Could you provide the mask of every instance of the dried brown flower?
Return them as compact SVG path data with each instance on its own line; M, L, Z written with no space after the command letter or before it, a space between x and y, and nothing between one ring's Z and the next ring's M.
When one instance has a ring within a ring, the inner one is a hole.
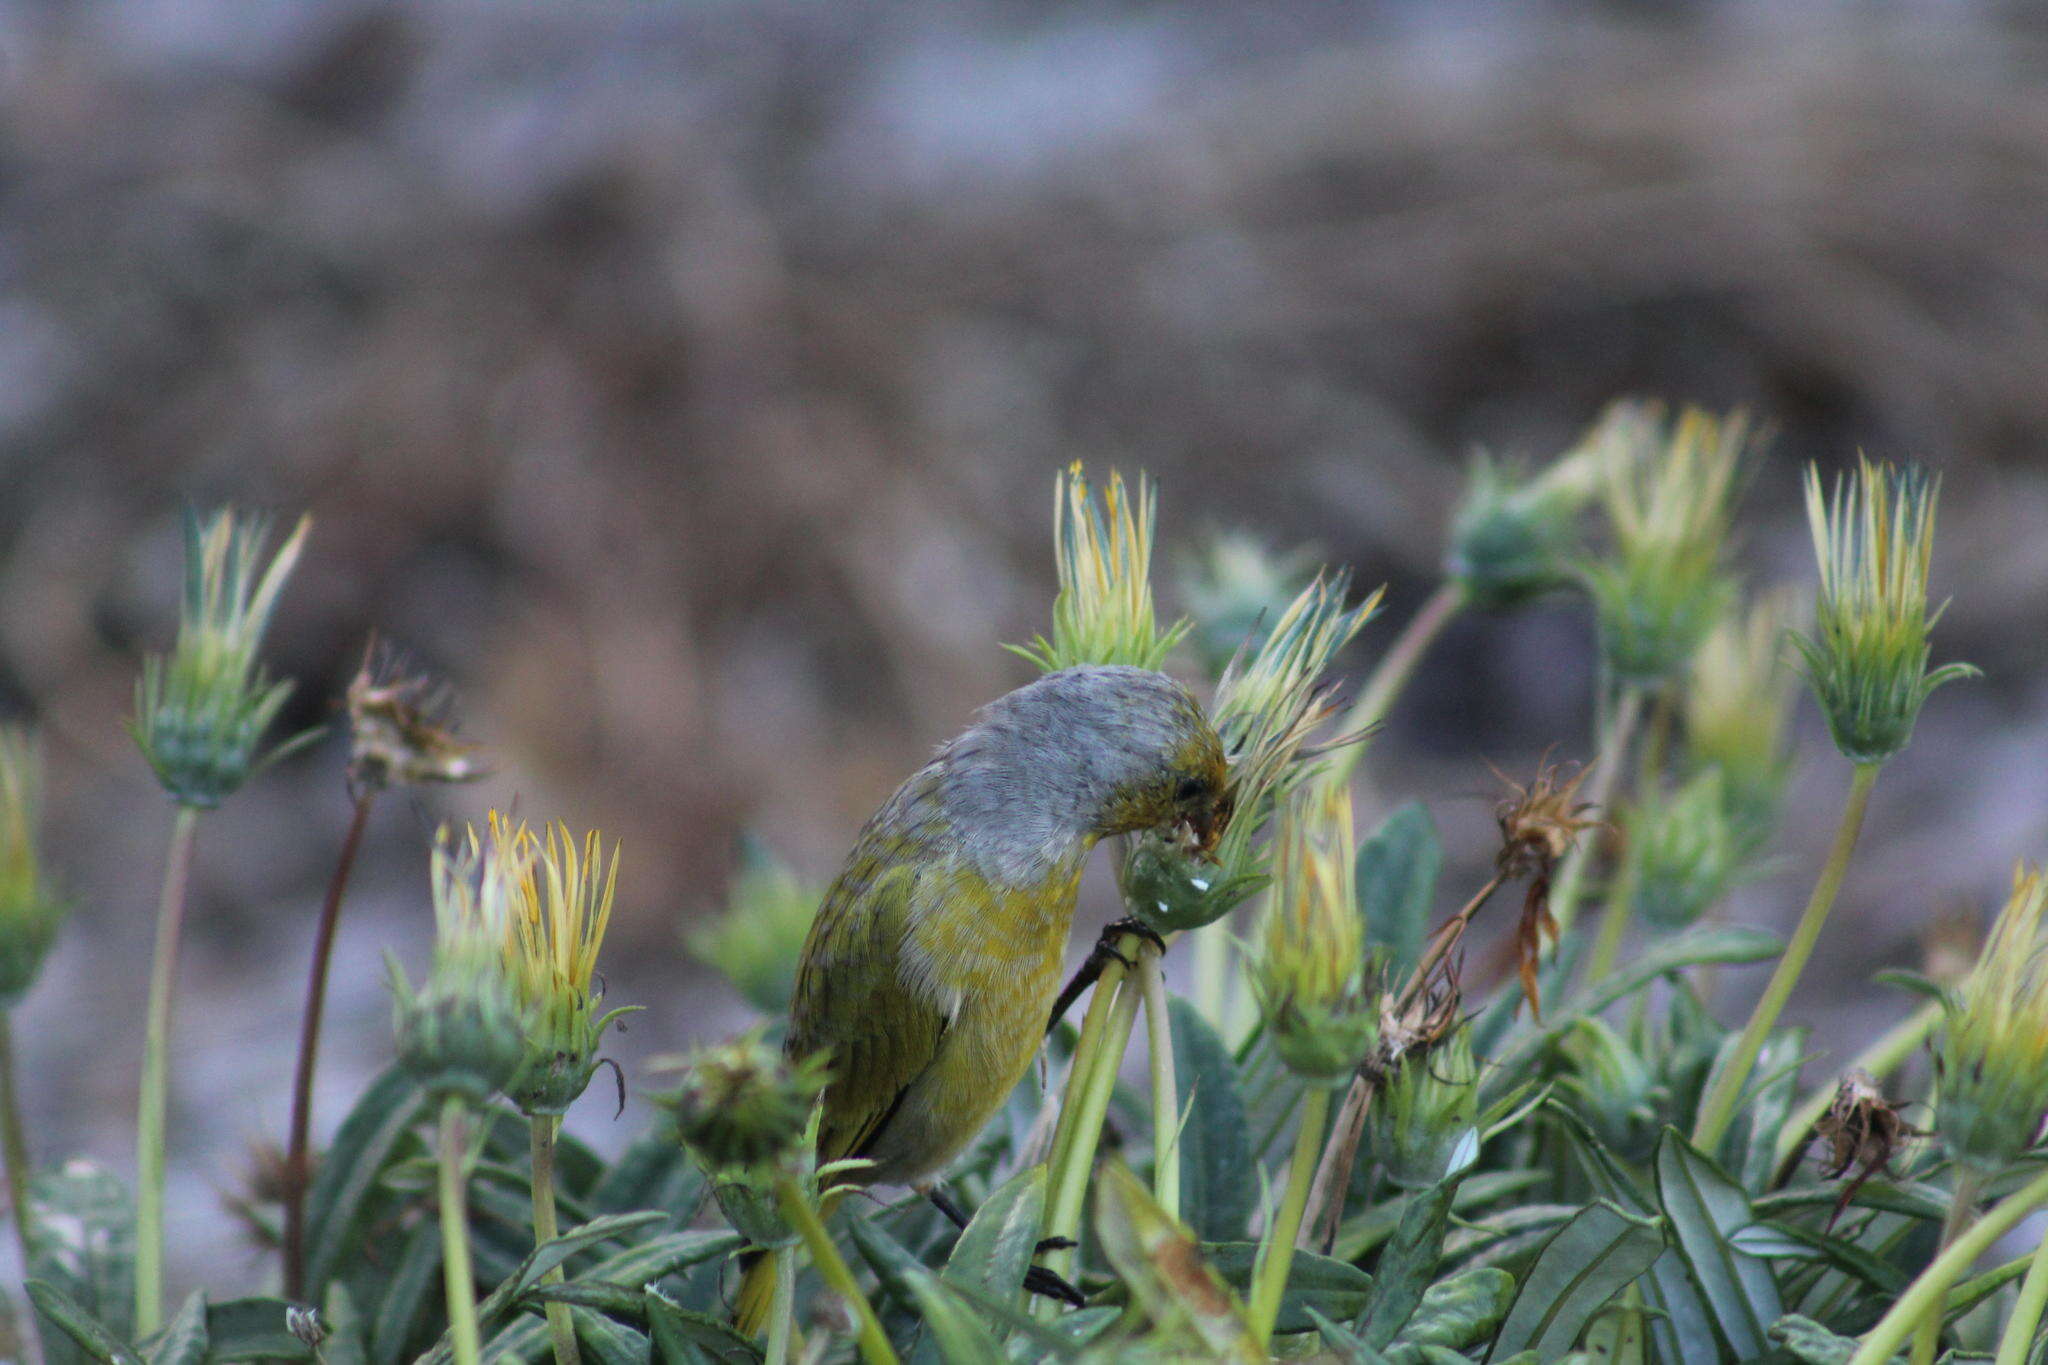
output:
M1893 1103L1886 1100L1873 1077L1858 1068L1844 1074L1828 1110L1814 1123L1813 1136L1829 1143L1829 1153L1821 1171L1825 1179L1838 1179L1853 1168L1855 1172L1843 1185L1827 1226L1830 1231L1863 1183L1877 1173L1890 1174L1889 1165L1905 1138L1919 1135L1921 1131L1906 1123Z
M1560 930L1549 909L1549 889L1558 863L1576 846L1580 834L1603 823L1585 815L1591 806L1577 798L1589 770L1578 767L1563 777L1558 765L1545 764L1526 786L1495 772L1513 793L1495 809L1502 845L1495 862L1499 879L1529 878L1515 937L1518 969L1525 999L1539 1021L1538 969L1545 935L1554 943Z
M490 767L477 756L476 746L457 741L448 720L452 700L446 687L407 667L394 651L379 648L374 639L345 696L351 729L350 778L355 783L379 789L398 783L473 781L488 774Z

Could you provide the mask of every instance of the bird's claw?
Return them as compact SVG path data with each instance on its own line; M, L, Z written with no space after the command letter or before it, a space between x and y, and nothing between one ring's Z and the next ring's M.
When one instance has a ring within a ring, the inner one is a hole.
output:
M1062 1236L1052 1236L1041 1239L1034 1247L1034 1256L1054 1251L1074 1249L1079 1245L1074 1239Z
M1078 1289L1062 1277L1044 1267L1032 1266L1027 1269L1024 1280L1024 1287L1028 1292L1056 1300L1075 1308L1085 1307L1086 1299Z
M1136 936L1146 941L1162 956L1166 950L1165 940L1153 927L1134 917L1127 916L1112 922L1105 927L1098 942L1098 949L1109 953L1125 963L1127 968L1133 965L1115 949L1115 940L1125 934Z

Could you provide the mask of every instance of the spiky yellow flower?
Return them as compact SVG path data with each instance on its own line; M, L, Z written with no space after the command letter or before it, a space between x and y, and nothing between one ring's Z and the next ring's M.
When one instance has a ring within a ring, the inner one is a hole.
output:
M541 836L493 811L490 817L490 840L503 864L512 895L504 948L506 973L525 1020L525 1061L506 1093L527 1114L562 1114L585 1089L598 1064L597 1049L605 1026L628 1009L620 1008L598 1015L592 990L597 958L608 923L616 889L618 858L616 847L608 860L598 831L589 831L579 845L565 824L549 825Z
M1276 1050L1291 1069L1310 1079L1337 1080L1349 1075L1369 1053L1378 1031L1377 966L1368 955L1354 888L1355 844L1349 787L1337 782L1317 782L1293 791L1282 805L1274 841L1273 879L1250 976Z
M479 1104L514 1082L523 1064L529 1011L521 1006L507 968L504 945L512 932L530 849L498 840L495 827L488 845L471 828L460 841L445 827L436 837L430 871L435 927L432 965L424 987L415 993L395 959L388 959L400 1063L428 1089Z
M1588 441L1602 453L1602 500L1614 541L1613 553L1586 569L1586 582L1596 606L1603 660L1618 680L1648 686L1661 685L1682 671L1703 634L1724 609L1730 588L1721 570L1734 500L1751 437L1746 419L1739 413L1721 419L1688 407L1668 428L1654 405L1622 403L1611 408Z
M1946 1030L1938 1048L1937 1130L1955 1157L1991 1175L2004 1169L2036 1145L2048 1108L2048 935L2048 879L2040 867L2016 866L2011 890L1973 971L1949 998Z
M1157 624L1150 579L1156 512L1156 488L1141 474L1131 496L1120 473L1112 470L1098 507L1078 461L1055 484L1054 518L1056 565L1059 585L1051 638L1036 637L1030 647L1008 647L1048 672L1074 666L1118 664L1158 669L1191 626L1184 618L1161 631Z
M177 642L169 656L146 659L130 729L165 789L183 806L210 809L236 790L257 766L257 745L290 694L291 682L271 680L256 654L279 595L301 552L311 521L303 516L280 548L265 562L268 518L221 509L203 521L189 509L186 515L186 577Z
M1753 853L1773 824L1776 807L1790 769L1787 740L1795 675L1785 664L1784 640L1797 611L1790 590L1781 589L1761 594L1746 613L1725 614L1706 635L1694 657L1682 705L1687 754L1694 769L1719 771L1739 853Z
M1944 683L1978 674L1974 667L1957 662L1929 672L1929 634L1945 607L1929 608L1928 591L1939 482L1916 467L1899 469L1860 457L1855 476L1838 478L1831 497L1824 497L1818 468L1809 465L1806 482L1807 511L1821 577L1814 634L1794 637L1804 672L1821 706L1838 749L1856 764L1882 763L1907 745L1926 697Z
M32 985L68 907L45 883L38 848L42 767L40 751L32 735L18 726L0 726L0 1010L13 1006Z

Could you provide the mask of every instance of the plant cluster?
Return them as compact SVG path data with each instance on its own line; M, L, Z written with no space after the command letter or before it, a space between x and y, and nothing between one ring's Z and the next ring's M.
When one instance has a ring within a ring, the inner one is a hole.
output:
M1061 1000L1040 1067L932 1189L863 1189L863 1160L817 1164L815 1145L832 1056L787 1056L779 1038L817 889L752 848L719 922L690 940L765 1016L758 1030L681 1056L642 1133L608 1161L561 1125L601 1066L597 958L617 886L618 852L558 825L443 832L433 854L434 960L420 986L394 963L395 1057L314 1154L309 1113L327 949L371 801L390 784L477 778L487 765L452 737L426 683L380 662L350 688L352 816L315 938L292 1139L273 1193L249 1214L276 1250L274 1277L252 1296L162 1303L165 1044L196 815L243 784L283 696L255 656L304 530L265 564L260 524L225 513L195 526L178 651L146 669L134 731L176 805L147 1052L136 1194L88 1162L33 1171L0 1032L0 1127L35 1319L15 1324L53 1362L646 1362L1340 1361L1361 1365L1629 1361L2041 1360L2048 1247L1984 1267L1984 1255L2048 1201L2048 879L2024 865L1975 965L1908 978L1896 1025L1838 1071L1779 1021L1845 884L1880 768L1906 745L1927 695L1967 666L1929 667L1935 482L1864 461L1830 499L1808 484L1820 586L1811 612L1735 576L1727 548L1751 437L1743 419L1622 405L1545 470L1480 461L1450 527L1444 581L1389 644L1347 708L1335 700L1343 654L1379 608L1345 574L1235 538L1191 556L1190 616L1163 624L1152 594L1157 490L1111 475L1098 498L1077 466L1056 481L1053 625L1020 654L1046 671L1096 663L1165 667L1202 684L1230 766L1213 827L1126 835L1112 849L1124 914L1095 957L1091 994ZM1599 625L1592 754L1505 782L1483 881L1446 886L1446 851L1420 803L1400 804L1359 835L1353 782L1419 660L1454 619L1579 595ZM1774 856L1797 675L1809 682L1849 773L1838 831L1790 941L1725 921L1728 894ZM62 909L38 862L35 746L0 732L0 1017L31 983ZM1734 965L1773 963L1772 977L1742 1022L1722 1015ZM1932 1090L1911 1085L1910 1058L1933 1049ZM771 1297L737 1312L743 1277Z

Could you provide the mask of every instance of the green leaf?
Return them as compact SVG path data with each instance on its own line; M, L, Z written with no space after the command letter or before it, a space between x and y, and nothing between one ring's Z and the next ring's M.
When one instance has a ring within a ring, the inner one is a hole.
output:
M1769 1222L1744 1229L1731 1239L1737 1246L1756 1255L1767 1256L1747 1235L1757 1229L1765 1229L1809 1254L1824 1260L1887 1298L1894 1298L1905 1290L1909 1278L1903 1270L1849 1239L1791 1223Z
M248 1297L210 1305L207 1311L208 1365L223 1365L227 1362L270 1360L314 1361L312 1350L287 1326L287 1315L298 1306L278 1298Z
M1007 1358L1001 1345L973 1312L937 1277L920 1267L914 1267L905 1272L908 1284L918 1303L923 1324L947 1365L1006 1365Z
M1280 1333L1303 1332L1316 1329L1307 1311L1313 1307L1334 1320L1347 1321L1361 1314L1368 1302L1374 1283L1373 1277L1357 1267L1335 1259L1298 1249L1292 1261L1275 1329ZM1248 1295L1260 1246L1257 1242L1203 1243L1199 1248L1203 1259L1237 1294Z
M89 1358L110 1365L144 1365L142 1357L81 1305L62 1290L46 1281L32 1279L25 1285L28 1296L45 1325L59 1330Z
M208 1346L206 1297L203 1292L195 1292L186 1299L171 1320L143 1354L150 1365L200 1365L207 1357Z
M1784 1313L1769 1265L1730 1243L1733 1234L1756 1221L1745 1191L1675 1129L1666 1129L1654 1159L1659 1201L1692 1280L1710 1306L1723 1337L1738 1359L1753 1359L1766 1352L1768 1327Z
M392 1365L416 1352L409 1349L422 1324L422 1310L441 1286L442 1238L438 1220L424 1220L412 1229L377 1305L370 1332L370 1359L380 1365Z
M31 1188L35 1232L28 1275L49 1285L117 1340L126 1340L133 1327L135 1236L133 1199L123 1183L94 1162L73 1159L57 1170L35 1174ZM66 1335L46 1342L46 1365L73 1365L85 1348Z
M714 1316L681 1307L651 1284L645 1291L645 1309L656 1353L668 1365L707 1357L718 1365L753 1365L762 1360L762 1351L728 1323Z
M366 1200L377 1186L380 1173L424 1106L427 1095L407 1073L394 1065L372 1082L343 1123L333 1143L320 1160L307 1196L306 1221L308 1254L305 1277L311 1294L321 1293L338 1268L354 1260L359 1253L360 1222Z
M1250 1143L1250 1124L1238 1082L1237 1069L1228 1049L1188 1000L1175 996L1169 1004L1178 1111L1188 1114L1179 1138L1181 1170L1181 1216L1198 1238L1217 1242L1242 1237L1257 1193L1258 1179Z
M1356 1262L1392 1235L1415 1194L1405 1191L1350 1217L1340 1227L1334 1254L1341 1260ZM1461 1183L1453 1200L1453 1212L1466 1216L1501 1199L1526 1192L1554 1178L1554 1172L1525 1169L1482 1173L1469 1176Z
M1019 1291L1040 1235L1040 1222L1044 1204L1046 1167L1041 1164L1024 1168L990 1194L961 1233L942 1274L948 1282L978 1285L999 1298L1011 1298Z
M1369 942L1386 946L1391 953L1389 968L1392 980L1404 980L1420 959L1443 860L1442 845L1428 810L1419 802L1410 802L1391 813L1359 848L1355 862L1357 894Z
M649 1365L652 1353L651 1342L646 1335L590 1309L571 1306L570 1313L578 1346L587 1360L595 1361L597 1365Z
M1603 981L1589 985L1586 1000L1574 1004L1574 1013L1595 1014L1659 977L1696 965L1715 964L1740 965L1774 958L1783 951L1784 942L1777 936L1743 926L1711 926L1693 929L1673 939L1650 945L1644 952Z
M1631 1215L1608 1201L1599 1201L1587 1206L1543 1245L1519 1290L1486 1359L1500 1363L1528 1348L1542 1361L1557 1360L1569 1351L1588 1322L1618 1293L1644 1273L1664 1250L1664 1233L1658 1221Z
M1504 1320L1515 1294L1514 1276L1499 1268L1480 1268L1454 1275L1430 1286L1403 1330L1401 1340L1406 1344L1441 1346L1459 1350L1473 1346L1489 1337Z
M1418 1307L1441 1259L1452 1201L1458 1182L1455 1178L1419 1191L1379 1258L1358 1328L1367 1344L1380 1351L1389 1346Z
M363 1321L347 1285L336 1280L329 1285L321 1314L321 1321L326 1334L321 1351L322 1365L367 1365Z
M521 1306L532 1307L558 1303L590 1309L635 1326L643 1324L646 1318L644 1288L578 1278L564 1283L545 1282L528 1291L520 1300Z
M587 1199L597 1213L619 1213L661 1208L686 1218L704 1195L704 1178L673 1133L658 1130L636 1138L598 1180Z
M1799 1063L1805 1051L1806 1029L1788 1029L1770 1036L1760 1051L1753 1073L1766 1078L1745 1110L1747 1122L1740 1183L1746 1191L1762 1192L1768 1188L1777 1168L1776 1144L1779 1131L1786 1123L1795 1100Z
M1864 1182L1850 1202L1851 1206L1902 1214L1927 1221L1940 1222L1947 1216L1947 1195L1937 1187L1919 1182L1899 1182L1874 1179ZM1825 1185L1809 1185L1783 1191L1754 1200L1751 1208L1760 1217L1806 1208L1832 1208L1841 1196L1838 1185L1832 1183Z
M1858 1344L1854 1338L1840 1336L1814 1320L1797 1314L1781 1316L1769 1329L1769 1336L1794 1358L1809 1365L1845 1365L1855 1354Z
M1341 1365L1391 1365L1388 1357L1375 1350L1351 1330L1336 1323L1310 1307L1307 1312L1323 1342Z

